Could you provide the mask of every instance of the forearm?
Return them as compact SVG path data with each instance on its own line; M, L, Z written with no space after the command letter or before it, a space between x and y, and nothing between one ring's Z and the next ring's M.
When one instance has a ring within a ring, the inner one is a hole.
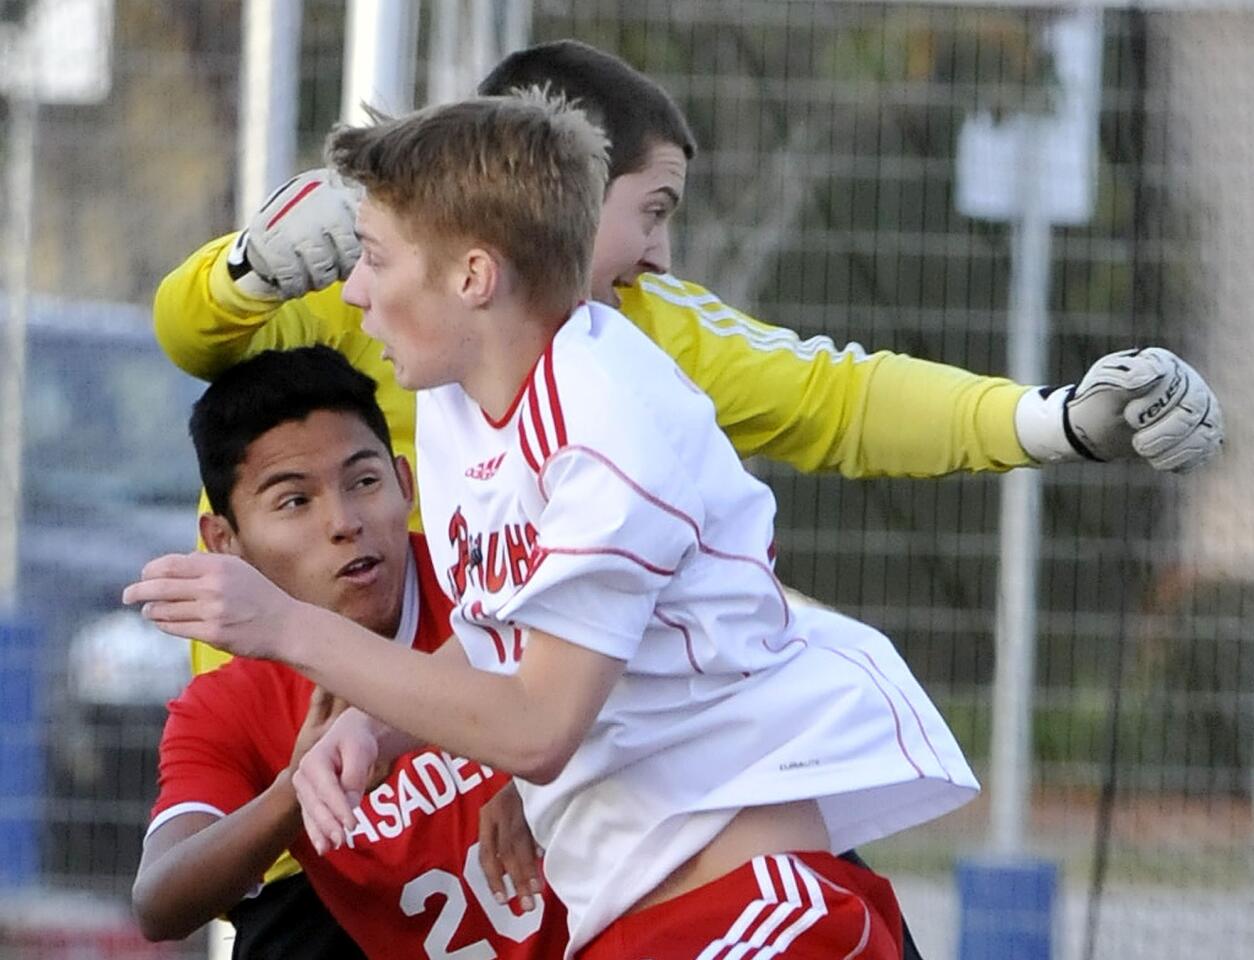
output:
M301 827L299 809L287 770L283 772L270 788L244 806L225 817L220 818L155 855L146 847L132 892L134 911L144 935L151 940L182 939L234 906L257 884L266 870L297 836ZM177 819L160 829L175 827Z
M277 657L326 689L403 734L530 780L545 779L572 736L570 719L539 695L520 674L505 676L477 670L460 658L424 654L396 645L351 622L312 605L299 604ZM413 741L396 739L388 750L381 742L382 755L394 754L399 744Z
M956 471L999 471L1032 463L1015 431L1015 408L1027 388L1006 379L977 375L966 370L898 354L880 354L866 361L865 385L860 387L847 411L846 428L837 447L836 467L848 476L940 476Z
M245 297L233 287L226 272L225 255L237 234L230 234L205 244L162 280L155 295L153 313L156 339L171 360L188 374L209 380L245 356L254 334L276 310L279 304Z
M836 357L820 352L806 359L785 353L774 356L771 369L775 387L760 408L729 409L731 419L720 409L720 421L742 455L761 455L787 463L805 472L837 471L850 478L878 476L938 477L957 471L997 471L1031 463L1014 432L1014 409L1025 388L1008 381L885 351L868 357L847 351Z

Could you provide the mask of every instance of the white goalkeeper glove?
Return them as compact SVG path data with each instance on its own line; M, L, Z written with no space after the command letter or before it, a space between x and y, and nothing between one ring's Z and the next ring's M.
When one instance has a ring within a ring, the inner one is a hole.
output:
M1203 465L1218 453L1224 438L1222 412L1216 396L1199 374L1171 351L1158 347L1113 352L1095 363L1077 385L1029 390L1016 407L1015 424L1023 450L1040 463L1082 459L1105 461L1141 457L1155 469L1182 473Z
M240 291L253 298L283 300L295 298L347 278L362 251L355 233L355 221L361 193L327 169L316 169L299 174L273 192L234 243L227 256L227 272Z

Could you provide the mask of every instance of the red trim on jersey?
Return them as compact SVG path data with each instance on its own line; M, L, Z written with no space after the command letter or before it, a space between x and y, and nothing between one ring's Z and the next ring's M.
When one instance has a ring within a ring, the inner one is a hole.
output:
M586 548L572 547L556 547L550 548L538 546L533 552L528 581L534 577L535 572L550 554L578 556L607 555L620 556L633 562L652 573L663 576L673 576L676 571L652 563L627 550L613 547L590 547Z
M266 230L270 229L290 211L294 206L315 189L322 185L322 181L314 181L304 186L300 191L278 210L274 216L266 223Z
M561 407L553 365L553 353L551 343L544 353L542 366L547 390L555 427L557 445L559 449L566 446L568 442L564 418Z
M540 448L541 458L547 460L554 451L550 447L546 435L545 426L541 418L538 396L533 381L527 390L528 408L537 442Z
M938 765L944 773L946 779L951 783L955 782L931 741L926 728L911 699L899 685L894 681L881 669L868 651L859 648L856 652L864 656L880 676L897 690L899 694L906 703L914 717L920 733L933 755Z
M777 647L770 646L764 638L760 641L763 647L772 653L779 653L786 649L793 644L799 643L806 647L810 646L808 641L800 637L793 637Z
M897 741L901 752L907 761L914 769L920 779L924 779L926 775L910 754L904 742L899 715L894 704L889 696L869 669L864 665L858 662L842 651L818 645L816 649L825 650L843 659L862 670L869 678L884 698L893 716Z
M705 673L696 660L693 649L690 631L682 624L667 617L655 608L654 616L664 624L680 632L684 638L687 655L691 665L696 672L701 674Z
M524 458L534 473L539 474L540 470L540 464L531 449L526 437L521 420L520 419L518 431L520 444L520 448Z
M684 511L652 494L631 478L609 458L598 451L583 445L570 445L557 452L581 452L598 461L612 472L643 499L683 522L691 528L700 551L710 556L728 561L748 563L756 567L768 577L780 600L784 610L784 627L790 622L791 614L783 589L770 566L755 558L721 551L706 544L702 538L700 528L696 521ZM547 502L550 498L544 484L544 476L556 455L546 459L538 477L540 493ZM568 552L555 548L545 548L552 552Z

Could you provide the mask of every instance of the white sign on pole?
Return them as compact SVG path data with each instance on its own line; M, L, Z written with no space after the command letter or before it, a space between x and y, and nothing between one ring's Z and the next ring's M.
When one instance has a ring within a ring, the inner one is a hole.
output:
M41 104L87 104L101 102L111 89L112 41L115 0L37 0L29 10L24 27L10 26L0 30L0 93L11 95L22 93Z
M1051 91L1051 111L1045 117L1015 113L999 124L985 111L967 117L960 131L957 148L956 209L972 218L1005 222L1019 219L1027 186L1022 182L1026 172L1034 168L1041 181L1042 216L1053 225L1082 225L1091 219L1095 200L1097 141L1101 91L1101 14L1092 11L1059 17L1047 27L1045 42L1051 55L1057 84ZM1031 158L1024 156L1026 150L1034 151Z

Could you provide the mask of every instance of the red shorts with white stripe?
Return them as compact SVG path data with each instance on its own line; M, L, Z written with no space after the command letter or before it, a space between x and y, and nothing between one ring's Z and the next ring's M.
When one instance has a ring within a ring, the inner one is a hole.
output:
M902 922L897 900L888 881L871 871L822 851L761 856L712 882L673 899L620 918L578 953L578 960L763 960L778 957L830 960L899 960L902 956Z

